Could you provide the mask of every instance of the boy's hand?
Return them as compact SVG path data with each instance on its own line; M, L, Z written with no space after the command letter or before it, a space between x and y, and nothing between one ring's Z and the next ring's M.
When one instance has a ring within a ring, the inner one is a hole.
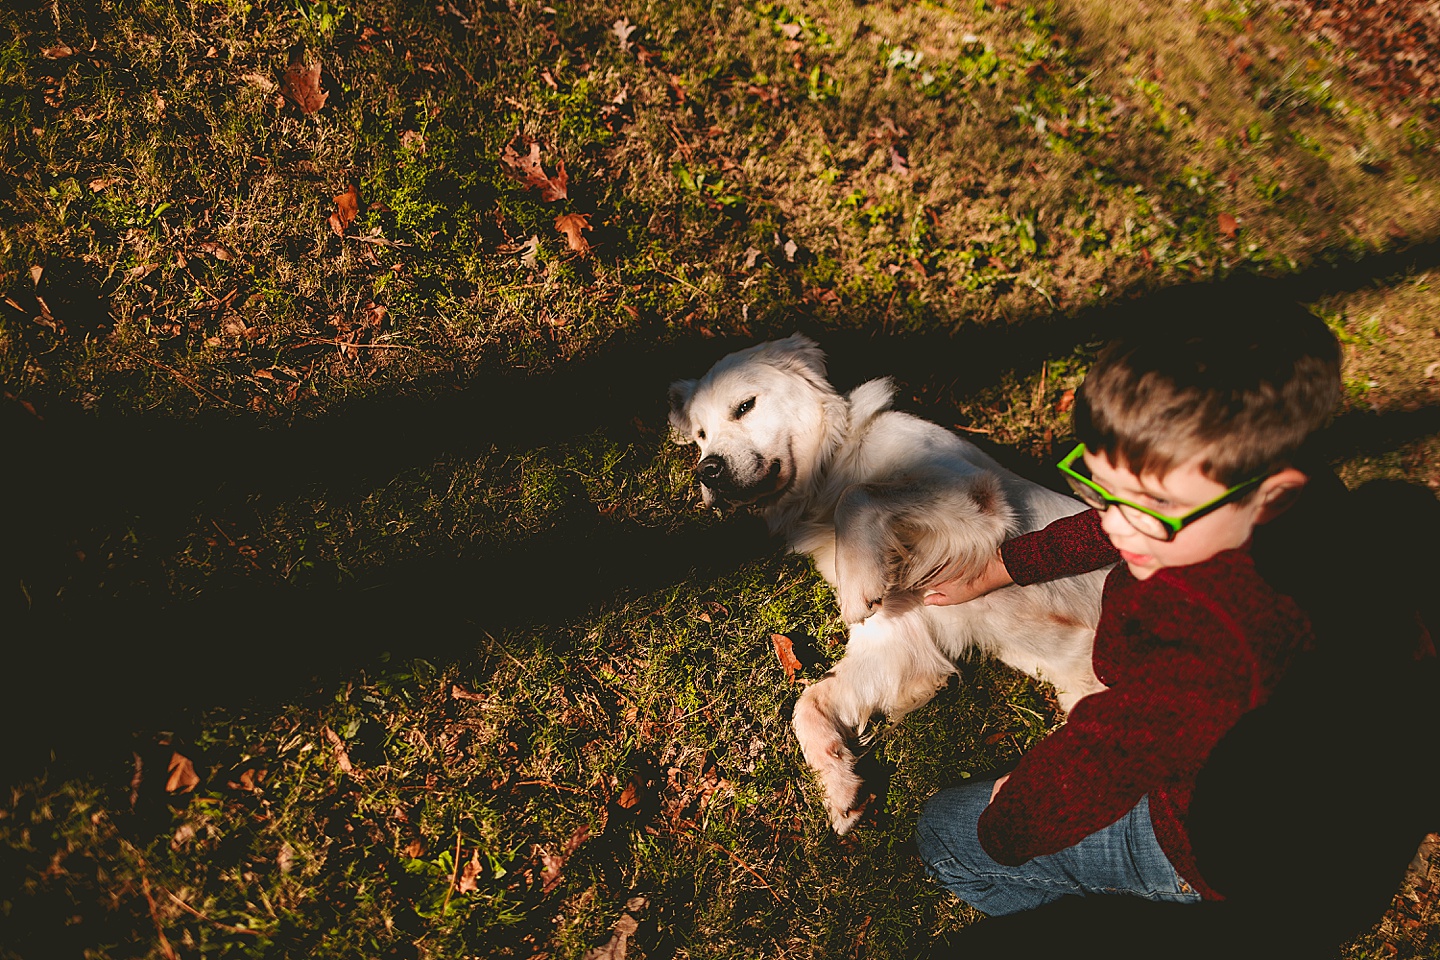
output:
M982 596L1013 583L998 550L996 554L989 562L979 576L972 579L960 578L931 584L924 587L923 603L927 605L950 605L965 602Z
M990 798L992 802L1004 783L1008 780L1009 774L1007 774L995 780L993 784Z

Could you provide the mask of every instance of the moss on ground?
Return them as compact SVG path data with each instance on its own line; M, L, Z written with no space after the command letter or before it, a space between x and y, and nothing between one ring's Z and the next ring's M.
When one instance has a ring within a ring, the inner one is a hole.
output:
M36 731L0 810L0 950L5 956L582 956L634 916L630 956L912 956L918 944L976 919L922 876L908 845L918 807L935 787L1017 757L1055 718L1044 688L986 663L883 737L874 757L889 792L857 835L832 837L787 726L793 697L842 652L833 596L808 564L695 509L688 454L665 439L664 385L757 338L804 328L831 349L839 386L894 372L903 406L960 429L1047 483L1073 391L1092 362L1113 307L1149 290L1258 274L1300 292L1344 342L1348 395L1335 462L1351 485L1380 477L1437 486L1436 136L1430 113L1350 84L1341 52L1298 32L1279 9L1248 3L830 3L464 3L132 2L6 9L0 52L0 412L12 443L18 568L5 607L45 668L14 683L6 715ZM1392 922L1348 955L1433 955L1436 916L1413 933ZM534 142L545 184L566 173L566 196L548 201L501 160ZM772 632L795 638L805 668L792 683L772 654ZM318 112L296 106L298 77L317 64L326 98ZM566 213L589 218L573 246L555 224ZM352 222L330 222L350 184L359 195Z

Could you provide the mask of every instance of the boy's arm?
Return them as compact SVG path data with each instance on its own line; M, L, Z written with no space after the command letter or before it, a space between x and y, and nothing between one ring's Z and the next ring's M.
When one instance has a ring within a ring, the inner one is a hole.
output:
M1025 585L1078 575L1096 570L1119 561L1119 553L1102 529L1099 511L1092 508L1056 520L1040 530L1018 536L1001 545L1001 557L1010 577L1015 584Z
M1013 583L1025 585L1086 573L1117 562L1120 556L1100 527L1099 513L1092 508L1080 513L1058 519L1040 530L1016 537L1002 544L997 554L977 576L966 572L956 579L924 585L924 603L928 605L950 605L974 599Z
M1057 852L1121 817L1152 789L1197 771L1210 751L1246 708L1250 694L1249 660L1237 639L1209 611L1175 598L1168 598L1170 628L1156 632L1144 664L1111 688L1082 699L1071 712L1068 722L1040 742L1024 757L979 819L979 837L986 852L999 863L1018 865L1035 856Z

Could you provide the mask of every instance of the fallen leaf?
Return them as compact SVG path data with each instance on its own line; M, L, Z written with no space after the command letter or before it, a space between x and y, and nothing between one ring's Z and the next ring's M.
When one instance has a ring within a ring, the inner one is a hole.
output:
M550 893L561 879L565 858L542 848L540 855L542 867L541 875L542 893Z
M355 220L358 216L360 199L357 186L353 182L348 184L345 192L334 196L337 211L328 218L328 223L337 236L343 236L345 231Z
M538 258L539 240L538 235L532 235L532 237L522 245L520 259L522 266L532 270L538 268Z
M554 223L556 229L566 237L569 248L583 257L588 256L591 251L590 245L581 232L592 229L589 220L589 215L572 213L567 213L557 217Z
M797 39L802 31L802 26L798 23L788 23L779 25L779 31L786 37L792 40Z
M1424 375L1425 379L1434 379L1440 371L1440 360L1427 365L1424 370Z
M542 870L542 892L547 893L557 886L562 878L564 865L571 856L590 837L591 829L587 823L577 828L563 847L558 853L543 849L541 850Z
M891 144L889 147L890 167L891 172L899 176L906 177L910 175L910 167L907 159L895 145Z
M456 891L460 893L470 893L478 890L478 882L482 871L482 867L479 858L479 852L477 848L468 862L467 861L456 881Z
M192 761L177 751L173 751L168 766L169 773L165 788L168 793L188 793L200 784L200 779L194 768Z
M240 79L248 85L259 88L263 93L267 94L271 93L277 89L277 84L269 77L257 72L248 72L241 75Z
M257 771L253 768L247 768L239 774L238 780L226 782L229 788L245 792L255 792L257 788ZM263 771L259 776L263 780Z
M171 849L178 851L196 837L196 827L191 823L187 822L182 824L175 832L172 838L170 845Z
M289 63L284 73L280 87L282 96L305 115L314 114L324 106L329 94L322 88L320 80L322 66L318 63L309 66L303 61L303 56L298 56Z
M343 772L353 775L354 771L352 763L344 746L343 739L326 724L322 732L326 739L331 745L336 757L337 762Z
M1217 219L1217 225L1220 232L1225 239L1230 240L1235 239L1239 227L1237 219L1232 215L1228 213L1220 213Z
M100 192L119 181L115 178L98 178L90 180L87 187L93 192Z
M772 645L782 667L785 671L788 680L793 683L796 678L796 672L802 668L802 664L795 655L792 640L789 636L777 633L771 635Z
M622 52L628 52L634 45L629 38L637 29L637 25L631 24L628 19L622 17L614 22L610 31L612 35L616 36Z
M232 252L227 248L221 244L209 241L205 241L197 245L197 249L202 252L209 254L218 260L225 261L229 261L234 259Z
M421 857L425 851L425 843L419 838L412 838L403 849L403 852L412 859L417 859Z
M75 50L67 45L63 44L58 44L54 46L40 49L41 55L48 59L63 59L74 55Z
M530 141L526 155L516 152L513 142L506 145L499 159L508 175L532 188L540 189L542 201L551 202L568 198L568 179L563 160L557 163L555 177L545 175L540 159L541 146L538 142Z
M633 914L642 911L646 903L644 898L633 898L627 904L627 911L616 922L612 929L612 936L605 944L592 948L583 955L582 960L625 960L628 946L628 938L638 930L638 921Z
M278 850L276 858L276 864L278 869L281 874L287 874L293 869L294 853L294 849L286 840Z
M485 703L488 699L486 696L472 692L457 683L452 683L451 688L451 695L452 699L458 699Z
M1075 389L1067 389L1061 395L1056 405L1056 413L1063 413L1070 411L1073 406L1075 398Z

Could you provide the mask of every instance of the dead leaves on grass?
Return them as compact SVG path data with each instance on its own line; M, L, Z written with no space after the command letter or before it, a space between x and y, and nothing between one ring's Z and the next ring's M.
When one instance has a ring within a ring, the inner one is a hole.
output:
M612 934L609 940L604 944L593 948L584 954L582 960L625 960L629 938L638 930L639 924L638 918L649 904L645 897L633 897L626 902L626 910L612 927Z
M592 248L583 235L583 231L592 230L588 214L567 213L557 217L554 223L555 228L566 238L569 248L580 256L585 257L589 256Z
M321 63L307 64L304 58L303 50L298 50L293 56L282 77L280 92L284 100L292 104L304 115L312 115L323 108L328 98L328 92L323 89L321 81Z
M358 218L360 199L357 185L352 182L347 185L346 190L333 198L336 205L336 211L329 216L328 221L331 228L337 236L343 236L346 229Z
M540 190L542 201L549 202L566 199L568 195L568 179L563 160L556 164L556 173L553 177L545 173L541 161L541 145L537 142L530 140L526 154L516 152L514 145L516 140L504 146L500 159L506 174L530 188Z
M797 671L802 669L802 662L795 656L792 639L787 635L775 633L771 635L772 644L777 657L790 683L795 683Z

